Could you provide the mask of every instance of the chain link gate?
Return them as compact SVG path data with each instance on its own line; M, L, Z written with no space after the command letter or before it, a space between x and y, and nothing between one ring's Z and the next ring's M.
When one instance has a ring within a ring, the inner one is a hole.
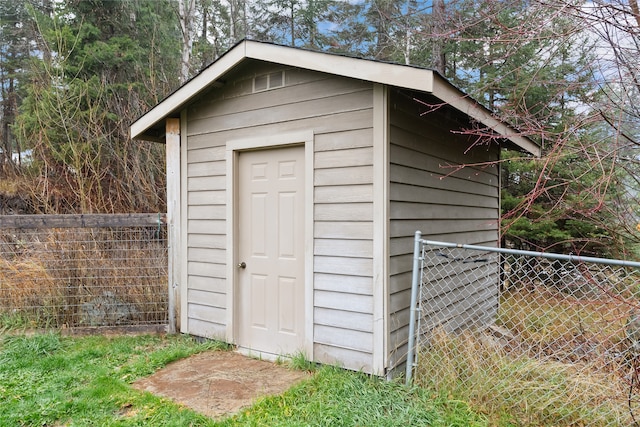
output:
M476 410L487 414L492 424L543 425L636 425L640 418L640 263L634 262L457 244L422 240L419 231L416 235L408 362L407 381L467 402Z

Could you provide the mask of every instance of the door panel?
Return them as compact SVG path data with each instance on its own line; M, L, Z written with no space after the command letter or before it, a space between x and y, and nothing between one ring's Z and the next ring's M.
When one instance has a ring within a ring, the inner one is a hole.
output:
M257 328L265 330L267 327L267 309L266 305L267 301L266 297L267 291L267 276L256 274L251 274L250 279L250 285L249 289L250 293L250 300L251 310L248 310L247 315L248 315L247 320L250 324L252 328Z
M237 268L237 318L238 344L242 347L273 354L291 354L303 348L304 340L304 146L243 152L238 155L238 263L245 262L246 268Z
M296 201L297 193L280 193L279 198L278 211L279 215L278 228L279 232L278 241L278 254L281 259L291 259L295 258L295 247L296 231L293 226L295 223Z
M251 227L252 233L250 243L251 241L251 255L254 257L265 257L266 253L267 235L268 225L266 222L267 217L265 214L267 207L267 193L253 193L251 197L250 212L251 210Z

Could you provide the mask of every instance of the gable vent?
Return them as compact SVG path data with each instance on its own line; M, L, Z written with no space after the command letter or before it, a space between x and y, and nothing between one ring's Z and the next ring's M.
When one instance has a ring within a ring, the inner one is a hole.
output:
M256 92L264 91L277 88L284 86L284 70L254 77L253 91Z

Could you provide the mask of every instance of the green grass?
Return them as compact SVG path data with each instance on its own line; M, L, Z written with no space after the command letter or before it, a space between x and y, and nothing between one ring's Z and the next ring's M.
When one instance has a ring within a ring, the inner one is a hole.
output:
M288 366L291 370L314 372L316 371L319 365L309 360L304 352L299 352L286 359L277 358L276 362L277 364L284 365Z
M473 426L488 425L484 417L472 412L467 404L416 388L408 388L401 384L327 366L316 369L314 376L280 395L261 399L255 405L233 417L221 420L212 420L162 398L132 389L130 384L138 378L149 375L170 362L218 346L214 343L200 343L186 336L90 337L63 337L55 333L29 335L0 335L0 426L272 426L398 426L419 425L442 426ZM304 363L301 354L292 363L300 368L309 369L312 365Z
M464 402L449 400L416 387L411 389L398 382L389 381L359 373L346 371L337 367L323 366L318 369L312 378L293 387L282 395L264 398L251 407L232 418L223 421L216 425L223 427L238 426L364 426L482 426L487 425L484 417L473 413Z
M212 343L199 344L191 338L180 336L154 336L109 338L96 336L78 338L62 337L54 333L48 333L29 336L5 336L0 345L0 426L13 426L73 425L78 426L203 425L207 422L206 418L148 393L142 393L131 388L129 384L136 379L150 374L170 362L213 347Z

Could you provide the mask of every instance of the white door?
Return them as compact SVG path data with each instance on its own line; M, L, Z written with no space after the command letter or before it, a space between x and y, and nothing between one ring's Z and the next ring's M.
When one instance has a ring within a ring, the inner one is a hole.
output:
M304 146L295 146L254 151L240 152L238 163L238 219L237 314L236 321L239 346L257 351L274 354L292 354L303 349L304 339Z

